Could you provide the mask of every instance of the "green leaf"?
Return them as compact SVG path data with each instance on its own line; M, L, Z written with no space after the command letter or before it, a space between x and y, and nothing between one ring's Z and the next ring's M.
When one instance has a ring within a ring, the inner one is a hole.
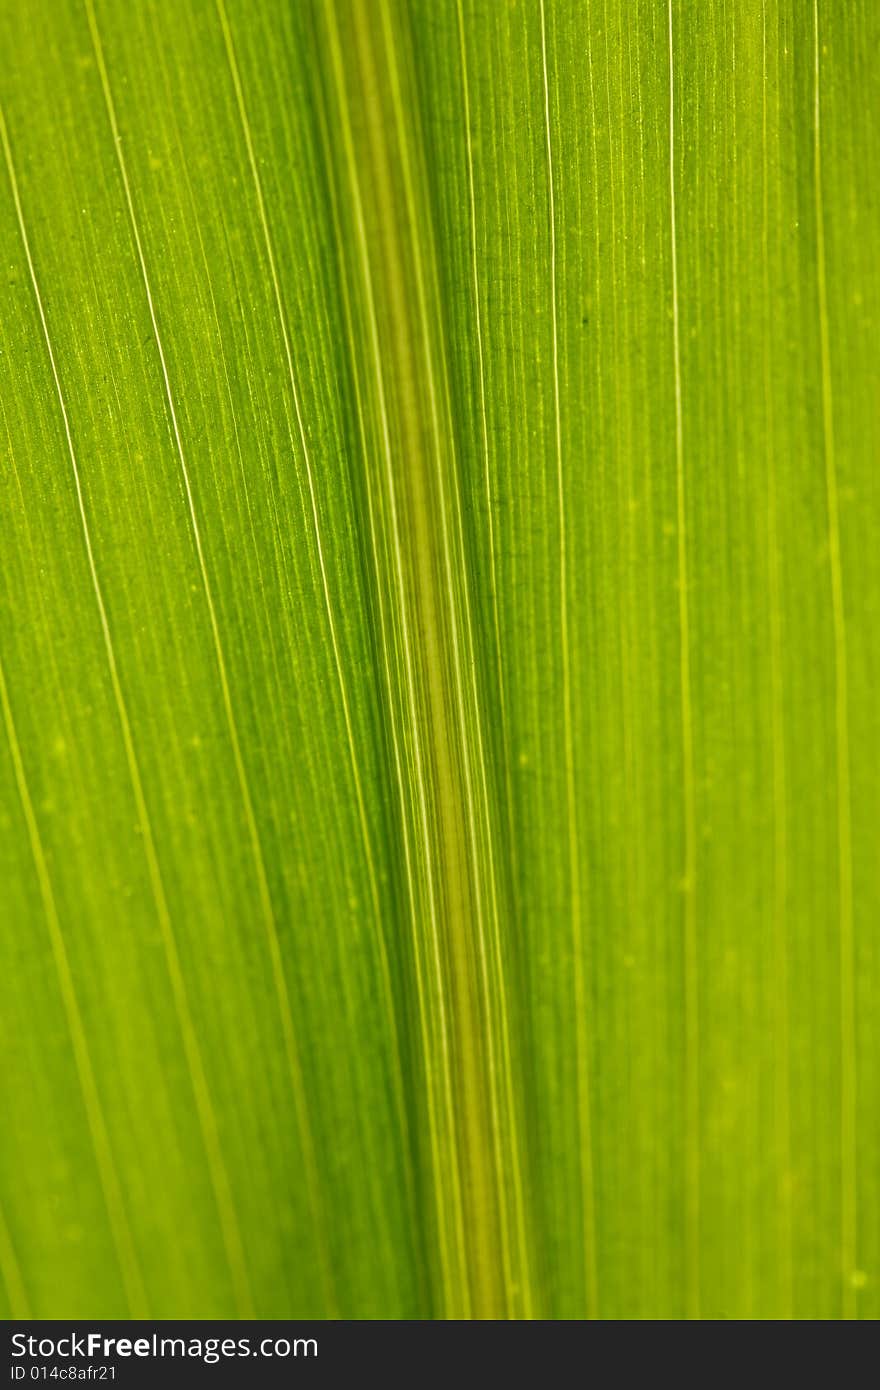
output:
M4 1131L0 1151L0 1306L9 1317L874 1318L880 1313L880 953L879 474L878 6L867 0L7 0L0 7L0 515L0 1002Z

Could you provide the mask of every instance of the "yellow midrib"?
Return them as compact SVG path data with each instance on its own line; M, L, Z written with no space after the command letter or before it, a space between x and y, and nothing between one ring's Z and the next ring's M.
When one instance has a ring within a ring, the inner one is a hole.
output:
M505 1317L519 1301L529 1308L522 1230L512 1256L510 1193L519 1183L519 1159L511 1108L512 1085L497 937L498 904L478 702L467 654L470 639L467 582L457 520L455 460L443 383L437 380L443 346L428 303L430 245L420 233L424 211L416 201L388 9L355 6L345 59L345 102L351 113L358 182L369 191L371 205L365 270L377 311L382 360L375 368L387 384L392 425L386 447L387 480L376 488L404 581L396 593L395 638L410 645L400 664L411 663L414 691L404 718L406 743L415 747L403 813L422 823L421 870L411 904L416 945L427 965L430 1026L424 1041L426 1070L437 1073L434 1159L441 1241L448 1251L444 1266L444 1311L451 1316ZM333 5L327 5L327 26L335 32ZM377 555L377 583L383 583L383 566Z

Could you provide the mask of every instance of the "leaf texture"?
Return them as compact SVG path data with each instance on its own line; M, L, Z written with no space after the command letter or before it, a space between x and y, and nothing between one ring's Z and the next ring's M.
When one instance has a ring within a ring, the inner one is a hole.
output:
M0 1306L12 1317L874 1319L880 1310L880 953L880 706L878 702L880 379L878 7L870 0L3 0L0 4L0 572L0 894L3 1138L0 1144Z

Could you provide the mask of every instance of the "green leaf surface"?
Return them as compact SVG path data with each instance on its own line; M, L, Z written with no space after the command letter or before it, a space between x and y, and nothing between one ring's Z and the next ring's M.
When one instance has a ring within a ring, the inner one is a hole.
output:
M0 1095L0 1308L9 1317L872 1319L880 1315L880 643L880 85L880 6L861 0L0 0Z

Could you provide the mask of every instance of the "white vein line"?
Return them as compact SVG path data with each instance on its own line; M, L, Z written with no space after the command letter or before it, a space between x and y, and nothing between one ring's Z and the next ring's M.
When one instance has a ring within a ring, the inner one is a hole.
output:
M462 79L463 108L470 219L471 265L478 371L481 438L487 511L492 613L496 652L496 675L501 722L506 804L505 822L509 839L513 838L513 792L509 753L509 729L504 678L498 591L498 569L488 423L483 323L479 278L474 154L471 130L470 81L463 3L456 1ZM514 1200L522 1275L519 1280L523 1293L523 1309L526 1319L532 1316L532 1298L525 1224L523 1187L519 1161L515 1095L510 1042L510 1030L497 906L493 915L496 988L498 992L506 1099L508 1138L514 1163ZM488 805L488 790L478 710L477 726L484 798ZM491 829L487 823L487 840L491 850Z
M685 1147L685 1231L688 1268L686 1298L689 1319L700 1318L699 1236L700 1226L699 1062L695 893L696 861L696 825L693 726L691 698L690 651L682 381L676 207L675 156L675 91L672 0L668 0L669 86L669 168L671 269L672 280L677 518L677 552L679 617L684 820L684 971L686 1126Z
M767 485L767 523L770 699L772 762L773 846L772 920L776 979L774 987L774 1132L776 1140L776 1189L779 1266L780 1319L793 1320L793 1232L792 1228L789 980L787 933L787 851L786 762L784 728L783 631L779 565L778 490L775 442L773 386L771 370L772 338L769 319L765 317L763 333L763 383L765 418ZM769 80L767 37L767 15L765 7L762 16L762 261L765 316L771 313L768 98ZM778 52L775 77L778 84Z
M556 473L559 522L559 606L563 699L563 728L571 910L577 1056L578 1117L583 1188L584 1258L588 1317L598 1316L598 1281L595 1242L595 1200L592 1149L591 1105L584 973L581 886L572 707L568 605L568 567L559 360L556 208L545 7L544 0L540 0L541 45L550 240L551 317Z
M857 1318L856 1274L858 1237L857 1172L857 1054L855 1010L851 807L848 711L848 661L839 513L839 493L836 462L822 178L819 11L818 0L814 0L814 185L818 303L822 389L823 442L829 533L828 540L834 650L835 690L835 720L839 878L841 1102L840 1106L841 1172L841 1246L843 1314L848 1321Z

